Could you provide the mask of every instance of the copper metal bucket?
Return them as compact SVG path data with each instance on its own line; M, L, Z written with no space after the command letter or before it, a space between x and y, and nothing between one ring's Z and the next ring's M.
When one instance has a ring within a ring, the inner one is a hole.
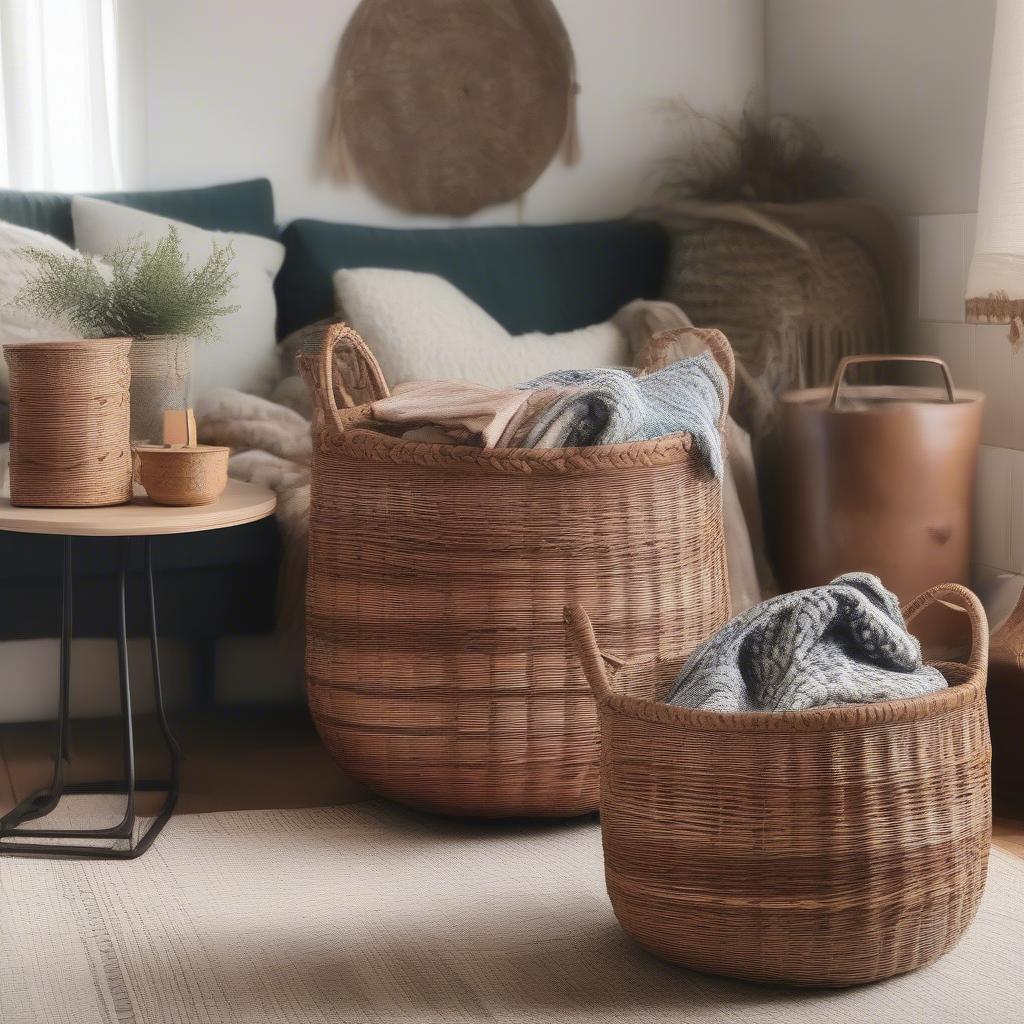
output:
M924 356L868 355L844 358L837 368L832 387L791 391L783 397L783 437L779 527L780 577L788 590L823 584L846 571L874 572L904 602L940 582L969 583L973 494L984 398L981 392L955 389L949 369L941 359ZM903 386L841 387L848 366L876 362L932 363L942 369L945 389Z

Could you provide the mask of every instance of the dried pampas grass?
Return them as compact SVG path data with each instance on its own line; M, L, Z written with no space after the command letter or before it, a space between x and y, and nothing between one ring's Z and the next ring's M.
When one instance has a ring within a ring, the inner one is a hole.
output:
M769 117L761 113L756 97L750 97L742 112L734 118L715 118L699 113L685 101L670 101L665 107L666 116L678 124L681 137L680 155L666 159L656 199L663 203L686 198L714 202L736 201L786 203L835 198L845 194L845 174L839 160L826 149L813 127L794 117L778 115Z

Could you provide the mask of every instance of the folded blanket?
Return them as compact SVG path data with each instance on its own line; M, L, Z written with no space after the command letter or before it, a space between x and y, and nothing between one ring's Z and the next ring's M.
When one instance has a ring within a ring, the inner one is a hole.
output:
M722 479L724 468L719 421L729 392L725 375L711 355L705 352L681 360L651 374L639 377L618 368L556 371L511 389L498 389L465 381L411 382L400 386L389 398L376 401L368 408L371 419L411 428L402 435L412 440L448 440L454 443L477 443L489 448L536 448L581 447L647 440L677 432L691 433L695 451L717 479Z
M939 670L922 664L920 643L908 632L896 597L884 588L878 578L866 573L849 573L824 586L781 595L760 604L731 620L690 656L669 692L667 704L705 710L735 712L770 712L903 699L939 691L948 685Z
M523 446L530 448L579 447L648 440L676 432L689 432L696 452L718 480L722 477L724 468L719 423L728 394L726 376L710 354L704 353L679 361L647 376L636 377L624 371L612 369L556 371L519 386L525 389L565 388L534 419Z
M414 423L438 427L452 439L465 443L476 441L489 448L495 447L520 408L529 402L529 394L517 389L499 389L466 381L416 381L399 385L388 398L376 401L371 408L372 417L383 422L402 424Z

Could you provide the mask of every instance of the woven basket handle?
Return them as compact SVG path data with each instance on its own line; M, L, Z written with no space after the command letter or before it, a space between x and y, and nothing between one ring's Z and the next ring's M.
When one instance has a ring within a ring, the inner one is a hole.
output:
M335 350L339 348L346 350L353 355L370 381L379 398L389 397L389 390L382 371L374 355L358 333L346 323L333 324L327 331L321 351L321 381L319 400L324 412L339 432L344 432L347 418L338 406L335 395L336 386L341 393L347 409L351 410L356 404L342 385L334 381Z
M646 345L634 355L639 358L640 373L652 373L665 368L676 360L704 353L694 350L693 343L697 341L716 363L726 379L726 393L718 421L719 430L724 431L727 424L732 396L735 390L736 364L733 350L726 336L718 329L688 325L664 329L653 334Z
M969 589L959 584L947 583L933 586L906 605L904 609L904 616L908 624L926 608L934 603L939 602L963 612L969 617L971 629L971 649L967 662L968 667L974 672L986 673L989 653L989 632L986 614L978 597Z
M608 668L617 669L623 665L622 660L601 653L590 618L580 603L565 607L565 619L569 641L573 644L585 676L599 705L612 696L614 692Z
M704 343L726 378L727 384L727 396L722 408L718 426L720 430L724 430L728 419L731 400L735 387L735 358L733 350L725 334L716 329L705 331Z
M880 354L865 354L843 357L838 365L833 380L829 408L836 408L841 387L847 368L852 365L888 362L910 362L934 364L940 367L943 377L949 403L955 402L955 392L951 373L947 364L941 358L924 355Z

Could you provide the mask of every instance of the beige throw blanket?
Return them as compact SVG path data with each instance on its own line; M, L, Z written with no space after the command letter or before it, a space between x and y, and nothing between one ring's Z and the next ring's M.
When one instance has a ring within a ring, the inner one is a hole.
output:
M551 395L511 388L496 388L467 381L415 381L399 385L388 398L373 403L369 411L374 420L409 427L402 435L411 440L478 445L485 448L519 447L522 440L522 424L531 422L530 409Z
M723 500L727 558L732 613L736 615L779 591L767 554L759 488L751 439L730 414L726 421L725 443L728 454L723 483ZM641 332L630 338L635 366L647 372L653 372L702 350L708 329L691 327L684 313L670 302L646 304ZM642 329L653 328L657 331L642 337Z

